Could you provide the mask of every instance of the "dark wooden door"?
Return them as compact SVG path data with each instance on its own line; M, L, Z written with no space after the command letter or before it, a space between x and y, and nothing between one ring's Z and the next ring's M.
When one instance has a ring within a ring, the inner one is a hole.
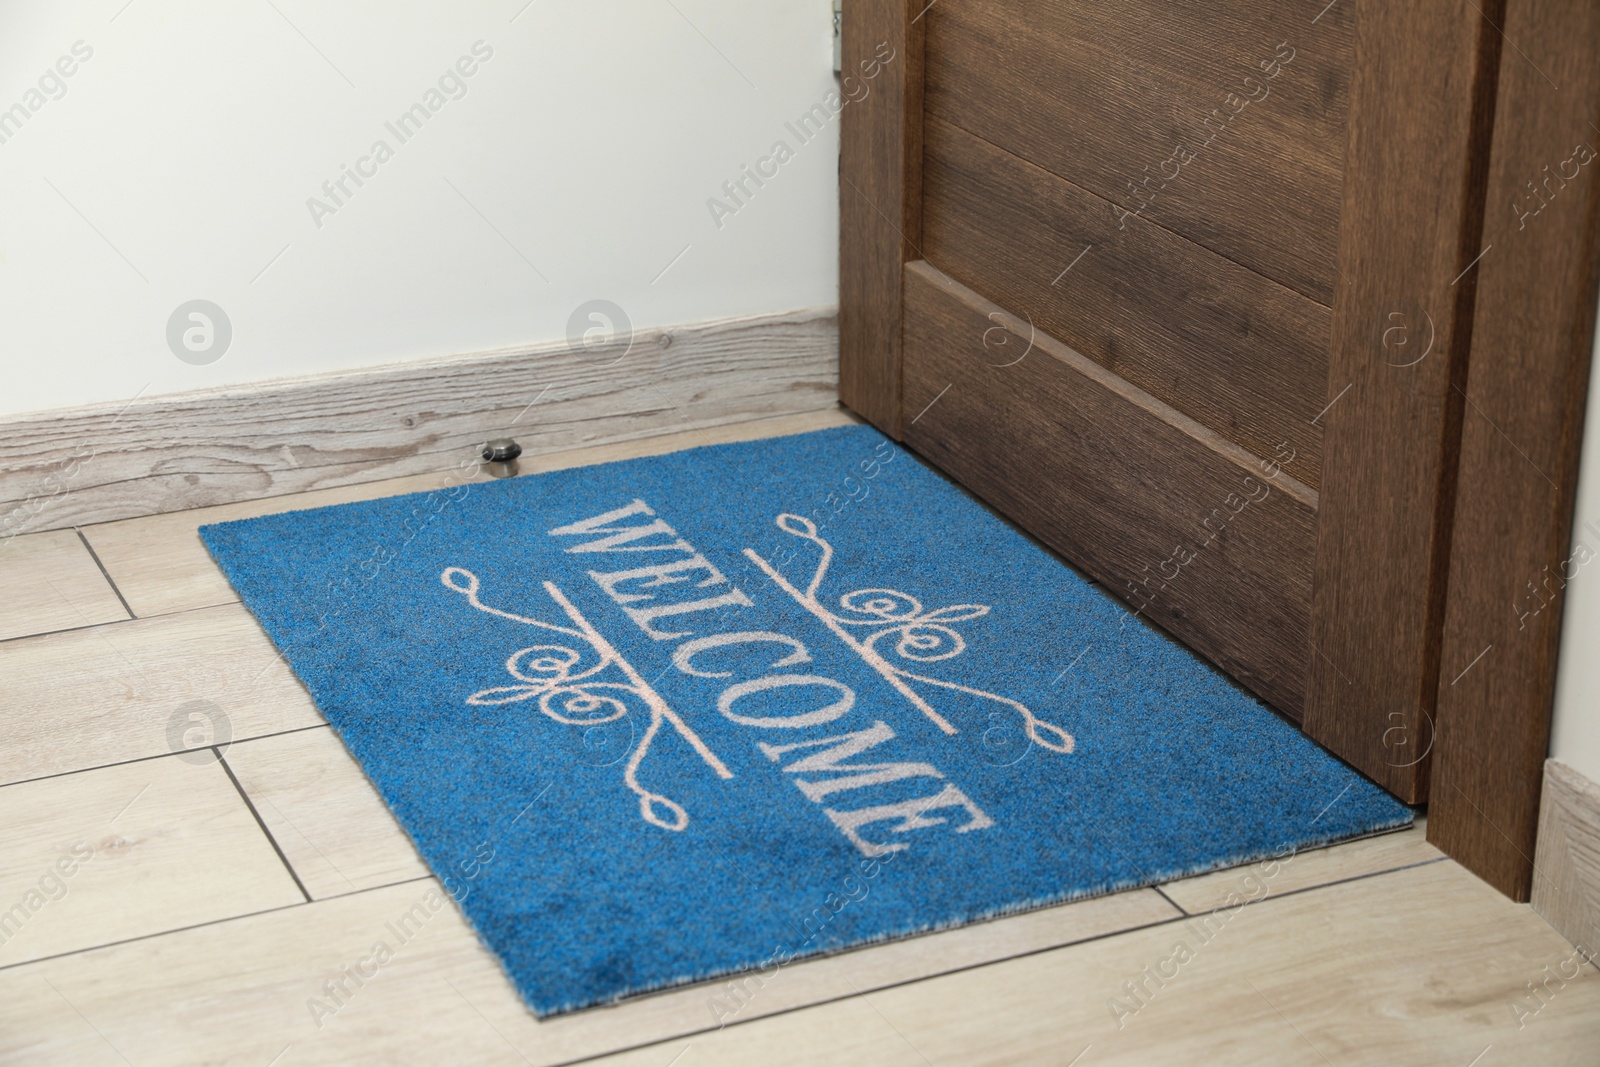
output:
M846 0L841 206L841 397L1092 575L1136 612L1162 626L1409 802L1426 798L1461 409L1458 381L1466 367L1499 36L1472 0L1397 5L1376 0L1237 0L1206 5L1146 0Z

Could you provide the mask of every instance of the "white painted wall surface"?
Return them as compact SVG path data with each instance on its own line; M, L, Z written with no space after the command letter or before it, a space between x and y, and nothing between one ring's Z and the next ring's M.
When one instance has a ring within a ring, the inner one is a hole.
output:
M1600 365L1592 366L1572 551L1566 570L1576 572L1566 589L1550 755L1600 783Z
M612 300L638 328L831 304L837 301L837 116L802 143L791 126L833 92L830 0L170 0L0 0L0 397L0 414L317 373L568 337L572 312L590 299ZM178 336L203 349L188 363L169 350L168 321L178 306L199 298L219 305L232 325L229 347L210 363L201 320L181 319ZM732 203L722 185L770 156L782 140L793 158L763 165L773 175ZM404 141L388 126L416 103L438 107ZM324 189L358 166L363 183ZM393 155L378 163L372 148L382 140ZM712 197L737 211L713 213Z

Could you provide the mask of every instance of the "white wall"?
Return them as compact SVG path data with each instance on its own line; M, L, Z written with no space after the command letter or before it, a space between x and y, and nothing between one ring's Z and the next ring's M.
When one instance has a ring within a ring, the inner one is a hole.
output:
M1566 589L1551 748L1551 755L1600 783L1600 354L1596 361L1592 367L1573 538L1574 552L1568 569L1577 568L1577 573ZM1600 336L1595 349L1600 353Z
M567 336L570 313L591 298L614 300L638 328L837 302L837 118L805 145L786 127L833 91L829 0L141 0L0 0L0 109L23 105L0 150L0 414L475 351ZM229 316L234 337L220 360L200 366L177 359L166 342L169 316L190 299L212 300ZM481 41L492 54L405 144L386 128ZM783 140L795 156L718 227L706 201ZM394 151L335 211L316 220L306 202L364 157L380 138ZM79 43L93 54L58 81L48 72Z

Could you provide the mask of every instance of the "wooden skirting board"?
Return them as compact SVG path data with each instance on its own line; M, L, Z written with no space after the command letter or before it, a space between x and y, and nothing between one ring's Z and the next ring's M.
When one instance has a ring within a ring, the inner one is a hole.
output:
M1600 785L1565 764L1553 759L1546 761L1531 898L1533 908L1576 946L1586 949L1592 960L1600 950Z
M830 407L838 400L838 309L830 307L640 331L630 340L590 349L561 342L330 374L146 398L120 403L0 417L0 545L14 535L461 467L470 472L483 440L512 435L532 454Z

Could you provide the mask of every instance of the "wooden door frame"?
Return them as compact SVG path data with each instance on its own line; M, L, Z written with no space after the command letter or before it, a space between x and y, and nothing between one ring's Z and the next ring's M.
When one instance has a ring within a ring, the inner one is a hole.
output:
M1358 0L1329 375L1304 727L1307 733L1410 804L1427 800L1454 494L1459 431L1478 274L1469 268L1479 254L1500 37L1473 0L1421 4Z
M840 200L840 399L896 441L901 439L902 362L901 357L902 268L905 263L921 258L924 16L930 4L916 0L851 0L843 5L841 62L842 78L860 80L879 56L891 56L868 86L868 93L844 109L841 118Z
M1470 362L1462 393L1465 400L1435 718L1429 840L1519 902L1531 892L1543 766L1548 750L1565 580L1571 572L1573 521L1600 273L1600 178L1584 174L1600 165L1600 8L1584 0L1510 0L1499 28L1510 45L1502 54L1487 180L1487 201ZM1571 182L1558 174L1577 158L1577 145L1586 145L1591 160Z
M1424 5L1338 0L1358 5L1329 380L1305 722L1307 732L1411 804L1432 800L1428 838L1514 899L1528 897L1542 762L1548 740L1560 611L1543 611L1520 641L1504 639L1507 590L1567 557L1600 256L1600 182L1579 183L1566 198L1567 219L1546 240L1510 242L1504 207L1520 189L1528 163L1565 127L1598 121L1600 18L1577 0L1460 0ZM892 51L864 97L844 109L841 132L840 399L892 437L903 437L901 327L905 265L921 257L924 36L929 0L850 0L844 5L843 66L848 77ZM1530 285L1539 287L1538 316L1523 312ZM1564 75L1553 80L1527 56L1530 50ZM1496 501L1509 496L1521 509L1510 515ZM1474 661L1485 644L1500 651Z

